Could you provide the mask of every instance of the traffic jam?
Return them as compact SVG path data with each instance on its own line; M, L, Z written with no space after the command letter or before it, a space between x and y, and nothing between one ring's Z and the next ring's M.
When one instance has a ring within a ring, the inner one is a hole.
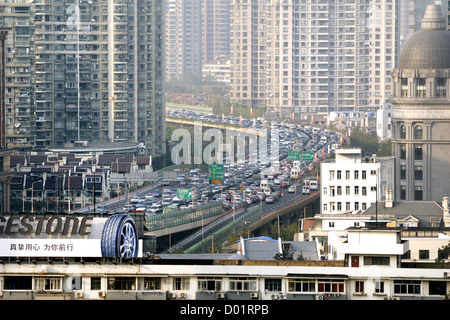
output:
M147 216L172 212L220 200L224 212L255 204L272 204L280 201L285 193L308 194L318 189L318 177L312 173L320 161L326 160L342 142L341 134L326 129L274 121L270 122L260 119L249 120L236 117L225 117L182 111L173 111L168 114L172 117L182 117L186 119L234 124L239 123L241 127L253 129L269 128L269 133L276 130L279 141L277 145L278 159L271 158L254 161L244 160L223 164L223 179L220 184L210 183L207 165L200 165L196 168L184 169L174 169L177 173L176 181L162 181L161 188L142 196L132 196L122 210L126 212L131 211L140 211L145 212ZM180 191L190 190L190 197L179 197ZM270 155L270 141L267 147Z

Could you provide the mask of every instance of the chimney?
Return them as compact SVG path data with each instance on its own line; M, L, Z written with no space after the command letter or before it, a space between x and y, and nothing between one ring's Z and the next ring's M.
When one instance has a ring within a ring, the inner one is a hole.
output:
M392 190L388 189L385 192L385 208L391 208L393 207Z
M449 214L448 198L449 197L443 197L443 201L442 204L444 216Z

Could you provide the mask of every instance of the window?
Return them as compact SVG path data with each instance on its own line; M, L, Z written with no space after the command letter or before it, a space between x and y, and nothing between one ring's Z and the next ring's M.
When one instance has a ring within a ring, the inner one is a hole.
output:
M354 205L354 210L357 211L359 210L359 202L355 202Z
M278 292L282 291L282 280L280 279L265 279L265 290L268 291L274 291Z
M389 265L390 263L390 258L388 257L377 257L365 256L364 259L364 265Z
M429 295L440 295L444 296L447 292L446 291L446 282L442 281L429 281Z
M406 145L400 145L400 159L405 160L406 158Z
M362 179L367 179L367 175L366 170L362 170Z
M357 179L355 180L359 179L359 171L354 171L354 179Z
M415 186L414 191L414 200L422 200L423 198L423 187L421 186Z
M406 185L401 185L400 188L400 200L406 200Z
M355 195L359 195L359 186L354 186L354 193Z
M335 225L334 222L329 222L329 228L334 228Z
M444 78L438 78L436 81L436 98L445 98L446 96L446 79Z
M419 78L417 82L416 92L416 96L421 98L425 98L426 96L426 79L424 78Z
M341 186L337 186L337 190L336 188L337 192L336 194L338 195L342 195L342 187Z
M136 278L134 277L109 277L108 280L108 290L135 290L136 286L135 287L136 282Z
M406 165L400 165L400 179L405 180L406 178Z
M414 152L414 160L423 160L423 149L422 145L415 145Z
M423 129L421 125L418 125L414 127L414 139L423 139Z
M91 277L90 282L91 291L92 290L101 290L101 278L99 277Z
M400 139L406 139L406 129L405 125L401 125L400 128Z
M364 293L364 281L355 281L355 292L360 293Z
M421 281L419 280L394 280L394 293L397 294L420 294L421 292Z
M384 282L382 281L375 281L375 293L379 293L378 294L384 293Z
M401 78L401 97L406 98L408 95L408 79L406 78Z
M47 291L62 291L62 279L58 277L51 277L47 278L43 277L36 277L34 283L34 289L40 291L40 290Z
M257 285L256 278L244 277L231 277L230 280L230 290L233 291L253 291L257 290Z
M419 250L419 259L423 259L425 260L429 259L429 250Z
M414 169L415 167L414 178L416 180L422 180L423 174L423 167L421 166L415 166Z
M144 290L161 290L161 278L157 277L148 277L144 278Z
M30 276L5 276L4 279L4 290L31 290L32 288L32 277Z
M338 170L337 173L337 179L340 179L338 180L342 179L341 172L341 170Z
M345 175L345 179L348 180L350 179L350 170L346 170Z
M328 179L333 180L335 176L335 172L336 171L333 170L329 171L330 175L330 178Z
M315 280L309 279L289 279L288 282L288 292L315 292Z
M344 293L344 280L318 280L318 292L323 293Z
M178 277L174 278L173 286L173 290L189 290L190 288L190 279L186 277Z
M350 186L346 186L345 189L346 187L346 195L350 195Z
M198 278L198 290L201 291L221 291L222 289L222 278L208 277L202 277Z
M361 192L362 196L366 196L367 194L367 187L363 186L361 189Z

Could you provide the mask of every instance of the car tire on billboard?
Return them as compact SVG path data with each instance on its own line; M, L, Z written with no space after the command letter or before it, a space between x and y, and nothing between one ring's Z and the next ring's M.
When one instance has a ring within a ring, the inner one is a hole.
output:
M138 253L138 238L136 226L131 216L124 214L117 214L119 215L114 215L108 218L103 228L102 234L101 245L102 257L123 257L130 258L137 257Z

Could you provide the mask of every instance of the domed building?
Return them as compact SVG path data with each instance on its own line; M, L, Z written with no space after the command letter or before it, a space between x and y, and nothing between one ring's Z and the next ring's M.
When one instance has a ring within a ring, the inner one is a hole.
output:
M396 177L395 200L429 200L441 202L444 196L450 196L450 43L450 32L446 30L446 22L440 5L433 4L427 6L421 29L410 36L406 42L400 55L398 68L393 70L392 75L394 84L391 100L393 107L392 123L393 133L393 151L396 158Z

